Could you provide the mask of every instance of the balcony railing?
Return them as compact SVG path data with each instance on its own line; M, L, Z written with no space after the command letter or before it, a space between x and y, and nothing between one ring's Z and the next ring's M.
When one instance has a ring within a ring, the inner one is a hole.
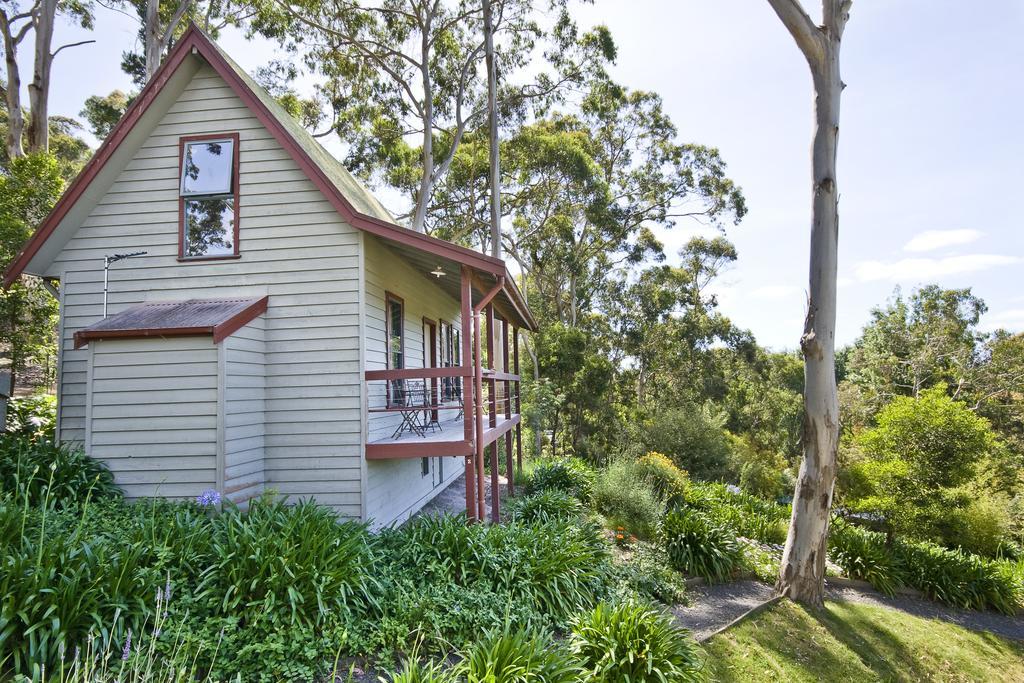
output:
M368 420L366 458L383 459L472 455L475 441L475 409L479 402L483 415L482 445L489 445L518 425L520 408L519 375L487 370L482 371L481 396L467 408L465 396L474 396L471 367L460 366L444 368L416 368L393 370L373 370L365 372Z

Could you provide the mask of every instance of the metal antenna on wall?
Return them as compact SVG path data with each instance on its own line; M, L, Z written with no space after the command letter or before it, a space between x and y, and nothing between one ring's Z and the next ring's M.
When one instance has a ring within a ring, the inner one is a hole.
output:
M123 260L148 254L147 251L132 252L134 253L106 255L104 257L104 273L103 296L103 318L107 317L108 281L108 273L110 264Z

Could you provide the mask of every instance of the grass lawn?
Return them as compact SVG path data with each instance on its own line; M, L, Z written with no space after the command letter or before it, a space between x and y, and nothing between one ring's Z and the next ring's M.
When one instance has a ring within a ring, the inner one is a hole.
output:
M886 608L850 603L827 603L825 610L817 614L784 600L768 610L705 642L710 679L716 681L840 681L847 683L863 681L1024 681L1024 645L990 634L971 631L946 622L924 619Z

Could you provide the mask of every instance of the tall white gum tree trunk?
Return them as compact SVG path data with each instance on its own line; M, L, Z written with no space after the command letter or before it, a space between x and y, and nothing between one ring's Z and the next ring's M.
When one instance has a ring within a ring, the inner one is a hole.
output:
M797 0L767 0L794 38L809 64L815 93L815 129L812 147L812 213L808 305L801 345L805 364L803 458L795 490L791 522L783 555L776 593L815 607L823 605L824 575L828 532L837 464L839 417L835 371L835 341L838 228L838 193L836 179L836 164L841 92L844 87L840 77L839 59L842 34L849 17L851 0L822 0L822 25L816 26Z
M494 51L491 0L483 0L483 18L485 38L485 57L488 86L487 102L488 112L489 146L490 221L491 230L490 239L490 247L491 255L497 258L502 258L501 227L500 148L498 134L497 91L497 76Z

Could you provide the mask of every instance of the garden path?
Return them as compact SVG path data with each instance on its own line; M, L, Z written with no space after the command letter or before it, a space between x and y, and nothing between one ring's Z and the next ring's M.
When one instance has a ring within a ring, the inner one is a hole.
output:
M695 639L702 641L753 609L767 602L772 596L772 587L754 580L741 580L722 584L703 585L688 589L687 594L690 604L673 606L672 610L677 619L677 623L691 631Z
M699 586L688 591L691 602L689 606L680 605L673 608L678 624L690 630L698 641L705 640L750 610L768 601L772 596L772 587L753 580L744 580L731 583ZM991 632L1011 639L1024 640L1024 618L1006 615L990 611L980 611L954 608L927 599L900 595L891 598L875 591L830 585L826 582L827 600L857 602L897 609L919 617L944 620L972 630Z
M465 512L466 507L465 492L465 473L454 480L442 491L420 509L414 516L427 516L456 515ZM490 515L491 488L489 475L485 475L485 503L487 515ZM507 481L505 477L499 477L499 486L501 493L501 499L503 507L507 492Z

